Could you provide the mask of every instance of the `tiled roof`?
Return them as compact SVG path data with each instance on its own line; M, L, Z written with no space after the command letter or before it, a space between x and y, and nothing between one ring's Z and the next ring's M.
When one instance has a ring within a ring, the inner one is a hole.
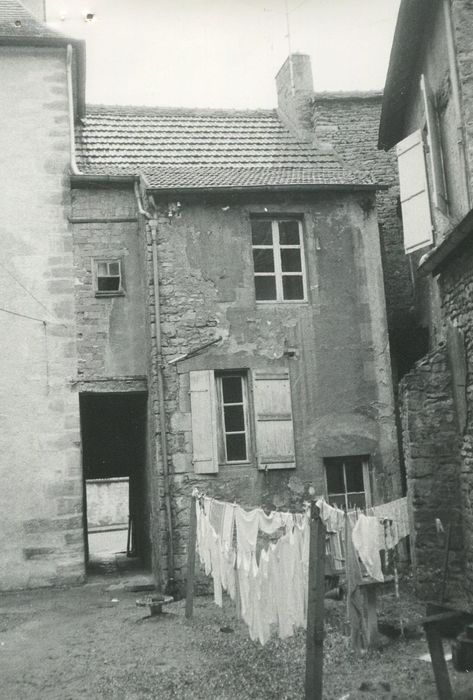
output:
M0 0L0 38L17 38L21 37L26 38L39 38L43 39L52 38L61 38L61 34L51 29L27 10L19 0Z
M351 173L344 168L335 153L317 149L310 144L296 139L281 122L275 110L225 110L179 109L111 106L88 107L86 119L75 135L78 167L86 174L131 175L144 174L151 187L167 189L221 187L248 187L314 185L339 185L374 184L369 176Z

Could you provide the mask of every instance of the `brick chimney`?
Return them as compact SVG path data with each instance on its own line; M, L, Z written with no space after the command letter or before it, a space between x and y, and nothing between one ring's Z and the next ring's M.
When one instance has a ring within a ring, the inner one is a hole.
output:
M298 137L307 139L314 140L314 132L312 115L313 111L312 101L314 97L313 81L311 63L309 55L298 53L293 53L285 61L276 76L276 82L278 105L278 112L281 119L289 128L297 133Z
M46 15L45 0L20 0L23 5L29 12L35 16L35 18L42 22L46 22Z

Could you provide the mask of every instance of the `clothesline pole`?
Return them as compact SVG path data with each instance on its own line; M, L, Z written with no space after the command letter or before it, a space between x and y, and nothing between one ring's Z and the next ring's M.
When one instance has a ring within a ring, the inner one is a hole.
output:
M322 700L323 680L323 653L324 619L325 573L325 544L326 530L319 513L319 508L312 501L310 516L309 569L306 652L305 700Z
M197 537L197 512L196 514L197 501L196 496L191 497L189 526L188 541L187 564L186 598L185 617L188 619L192 618L193 614L194 586L195 574L196 535Z

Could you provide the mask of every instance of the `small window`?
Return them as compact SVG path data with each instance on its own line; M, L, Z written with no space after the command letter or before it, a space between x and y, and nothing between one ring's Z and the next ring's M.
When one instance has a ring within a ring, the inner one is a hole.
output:
M335 505L345 510L350 510L356 508L364 509L371 506L371 495L370 491L368 457L342 457L328 458L324 459L328 501L331 505Z
M216 376L220 415L221 451L224 463L234 463L247 462L249 458L248 402L247 379L246 373L230 372Z
M282 301L303 301L307 299L302 232L301 222L297 219L253 219L251 223L253 256L256 300L261 302Z
M122 277L121 260L95 260L96 295L107 295L122 294L123 292Z

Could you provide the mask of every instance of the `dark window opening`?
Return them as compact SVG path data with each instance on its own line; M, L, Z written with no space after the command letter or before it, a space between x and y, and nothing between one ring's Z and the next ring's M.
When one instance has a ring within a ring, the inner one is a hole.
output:
M324 459L328 502L345 510L351 510L355 508L365 509L371 505L371 498L369 478L369 456L364 456L336 457Z

